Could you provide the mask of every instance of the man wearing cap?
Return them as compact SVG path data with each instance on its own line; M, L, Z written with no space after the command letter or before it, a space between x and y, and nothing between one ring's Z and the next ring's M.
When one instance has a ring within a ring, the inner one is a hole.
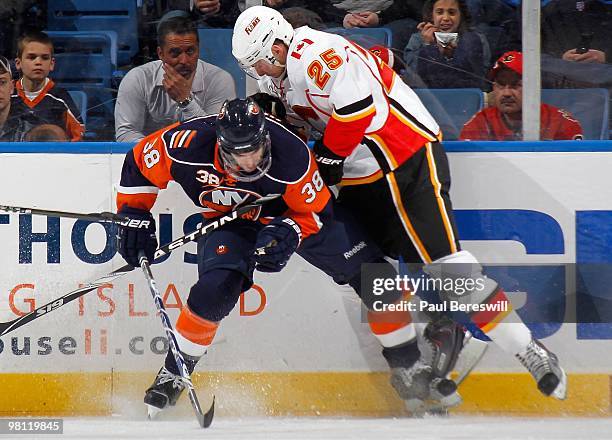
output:
M115 127L117 141L124 142L137 141L167 125L200 116L217 113L224 101L236 97L235 85L232 76L222 69L199 59L199 41L197 29L188 14L183 11L171 11L162 18L157 29L158 46L157 51L159 59L130 70L120 84L115 109Z
M464 125L460 135L460 140L522 140L522 52L511 51L506 53L499 58L491 71L490 76L493 81L493 105L478 112ZM581 124L570 114L566 111L547 104L541 104L541 119L540 140L572 140L583 139Z

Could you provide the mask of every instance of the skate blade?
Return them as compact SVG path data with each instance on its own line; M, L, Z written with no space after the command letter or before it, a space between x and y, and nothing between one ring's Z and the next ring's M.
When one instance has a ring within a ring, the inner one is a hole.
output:
M415 399L406 399L404 402L406 410L411 413L412 417L423 417L425 414L425 403L423 400L414 398Z
M457 406L461 404L463 400L461 396L457 391L451 394L443 397L438 400L427 401L425 402L429 411L440 410L446 410Z
M562 375L561 379L559 383L551 395L555 398L559 400L565 400L567 396L567 376L564 370L562 369L561 368Z
M147 416L149 420L155 420L158 415L163 411L159 408L148 404L146 404L147 410Z
M427 415L444 416L448 416L448 410L459 405L463 402L462 397L456 392L448 396L446 396L439 400L433 400L429 399L424 401L419 399L411 399L405 400L405 406L412 416L417 418L421 418Z

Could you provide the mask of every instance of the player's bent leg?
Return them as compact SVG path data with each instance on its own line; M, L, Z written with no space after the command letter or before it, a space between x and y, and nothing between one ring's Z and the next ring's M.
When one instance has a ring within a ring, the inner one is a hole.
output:
M439 330L447 325L454 329L457 325L449 321L436 326L436 332L428 331L422 336L424 324L419 331L412 321L411 314L404 310L394 311L377 311L366 294L363 298L365 304L371 307L368 313L368 322L372 332L383 347L382 353L391 370L391 384L398 394L405 402L407 410L418 415L433 410L449 408L460 404L462 400L456 390L456 384L449 378L446 370L439 374L440 368L446 368L440 361L444 359L456 359L456 352L450 352L450 347L461 346L462 339L457 342L452 341L446 335L457 336L451 331L446 332ZM393 303L408 302L411 298L411 293L406 293ZM351 284L358 292L361 288L354 280ZM457 332L462 333L462 329L457 328Z
M415 328L407 311L389 313L376 311L375 303L390 304L403 300L404 291L386 291L378 296L364 290L361 285L361 271L363 263L376 272L376 277L393 278L397 275L396 268L384 259L381 251L367 236L342 207L335 207L336 221L327 223L319 233L306 239L297 251L303 258L330 276L339 284L349 284L358 295L369 312L368 317L371 329L383 347L383 354L391 369L393 386L404 400L411 399L420 403L407 405L412 412L426 399L431 400L431 395L442 396L437 390L438 385L446 395L450 387L454 387L450 380L444 379L443 383L436 383L433 393L430 387L431 381L435 378L431 376L431 364L425 364L420 360L420 354L417 342ZM455 404L460 403L460 398L456 394Z
M185 306L182 310L176 324L176 338L187 367L189 374L191 374L200 358L205 354L209 345L211 344L219 324L200 317L190 310L189 306ZM149 408L149 413L151 417L155 415L155 409L161 410L169 406L174 406L185 387L173 356L169 350L164 365L159 371L152 385L146 390L144 402Z
M559 365L557 357L531 336L531 332L513 309L503 290L496 282L482 273L482 268L474 256L467 251L460 251L437 260L425 266L424 270L433 279L439 281L439 290L443 300L460 307L479 328L502 349L517 357L535 379L541 392L559 399L564 399L566 395L567 381L565 372ZM465 280L472 280L468 286Z
M186 306L182 309L176 324L176 337L179 348L185 360L188 371L191 374L200 358L204 355L211 344L219 326L219 321L229 314L235 305L244 287L252 284L240 272L226 269L213 269L205 273L191 289ZM173 355L169 350L166 357L164 365L159 371L152 385L146 390L144 401L148 408L149 415L152 419L158 412L169 406L174 406L185 388Z
M380 312L368 311L368 322L372 332L382 345L382 354L391 369L391 384L399 396L406 401L409 410L414 411L428 396L432 370L431 366L422 361L418 345L415 326L411 321L410 316L407 312Z

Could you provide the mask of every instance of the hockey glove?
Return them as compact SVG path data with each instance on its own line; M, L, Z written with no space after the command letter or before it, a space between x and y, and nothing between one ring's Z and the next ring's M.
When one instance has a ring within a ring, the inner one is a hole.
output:
M314 144L313 150L320 173L323 180L328 186L332 186L341 182L343 174L343 167L345 158L337 155L324 145L322 139L317 139Z
M267 113L283 121L285 120L286 116L286 110L284 105L281 99L272 95L265 93L260 92L254 94L249 97L254 99L259 106Z
M154 218L149 211L125 206L118 212L129 219L118 224L117 241L117 249L119 253L130 266L139 267L138 254L142 250L150 262L153 261L155 251L158 245L156 234L156 226Z
M263 272L278 272L284 268L291 256L300 244L302 235L299 225L293 220L289 218L277 217L264 227L258 234L255 246L255 251L253 259L256 264L256 269Z

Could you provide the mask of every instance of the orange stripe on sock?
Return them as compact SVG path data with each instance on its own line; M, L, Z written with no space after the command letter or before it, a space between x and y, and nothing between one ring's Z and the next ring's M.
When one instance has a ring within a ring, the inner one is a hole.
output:
M182 309L176 324L176 329L183 337L196 344L207 346L211 345L214 337L219 326L218 322L212 322L201 317L192 312L188 306L186 306Z
M500 287L497 292L487 303L492 305L499 304L501 309L500 311L483 311L475 313L471 318L474 323L485 333L490 331L503 321L508 314L513 310L512 306L505 293Z
M412 320L409 311L380 311L380 312L368 310L367 317L369 325L373 334L378 335L383 335L391 333L412 323ZM412 295L410 292L406 292L400 300L396 301L396 304L402 301L409 301Z

